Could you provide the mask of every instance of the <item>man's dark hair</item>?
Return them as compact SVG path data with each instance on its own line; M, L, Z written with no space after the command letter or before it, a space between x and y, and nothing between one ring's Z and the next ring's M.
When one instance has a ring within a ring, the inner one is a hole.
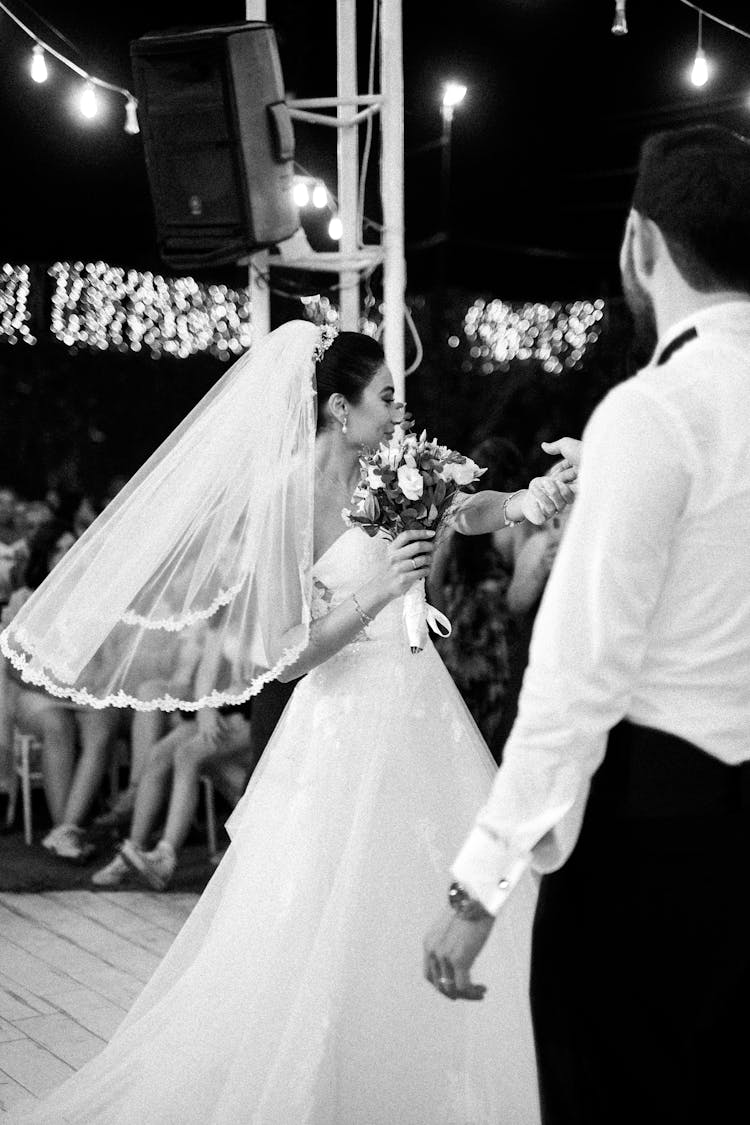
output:
M659 226L676 266L689 285L702 292L728 288L750 291L750 141L724 127L705 125L658 133L648 138L642 147L637 181L633 198L633 208Z

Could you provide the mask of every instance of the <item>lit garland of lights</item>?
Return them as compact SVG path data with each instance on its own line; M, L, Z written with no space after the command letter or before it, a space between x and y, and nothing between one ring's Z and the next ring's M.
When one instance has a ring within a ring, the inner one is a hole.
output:
M62 53L40 38L0 0L0 9L34 42L30 67L31 79L40 84L47 80L48 74L45 52L83 79L79 100L79 107L83 117L94 118L98 112L96 92L97 88L107 90L120 95L125 99L125 112L124 131L132 136L140 132L137 116L137 100L130 90L108 82L87 72Z
M475 301L465 315L463 328L469 347L469 355L484 375L507 370L513 360L534 360L540 362L545 371L555 375L579 367L588 347L599 338L598 323L603 318L604 303L601 299L568 303L531 303L511 305L499 300L486 301L480 298ZM458 347L461 342L459 336L450 336L449 346Z
M30 314L28 306L28 300L30 289L30 271L27 265L15 266L5 263L0 269L0 337L12 345L21 342L32 345L36 343L36 339L32 334L29 327Z
M59 342L72 349L84 348L101 351L145 352L157 359L166 354L183 359L203 351L228 361L250 346L252 339L250 291L198 283L191 277L173 278L96 263L55 263L48 272L54 281L50 331ZM464 344L467 350L463 370L489 374L508 370L514 361L535 361L553 375L580 368L587 349L598 340L605 307L604 300L515 304L479 298L468 308L463 320ZM30 271L28 266L0 265L0 339L10 343L37 343L29 328ZM301 298L305 316L318 324L339 326L339 309L328 296L316 295ZM383 308L370 295L359 323L360 332L380 338ZM451 348L461 347L461 336L452 334L447 341Z
M223 285L202 285L191 278L165 278L157 274L113 267L102 262L88 263L54 263L49 272L55 283L52 299L51 331L58 340L69 347L138 352L145 349L156 359L165 354L181 358L206 351L222 359L229 359L249 347L252 337L250 321L250 295L246 289L232 290Z

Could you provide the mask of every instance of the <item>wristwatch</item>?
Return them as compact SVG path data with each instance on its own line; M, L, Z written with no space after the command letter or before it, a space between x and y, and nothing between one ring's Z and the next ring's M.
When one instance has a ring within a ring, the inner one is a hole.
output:
M486 909L481 902L471 897L466 889L459 882L453 882L450 887L448 893L448 902L453 911L466 921L475 922L492 918L491 914Z

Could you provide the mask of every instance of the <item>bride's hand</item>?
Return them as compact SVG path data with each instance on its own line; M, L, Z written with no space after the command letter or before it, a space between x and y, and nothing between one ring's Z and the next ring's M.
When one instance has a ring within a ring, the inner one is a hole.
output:
M531 524L540 525L556 513L564 510L575 498L575 493L571 485L577 474L575 468L568 468L553 476L534 478L530 483L521 503L521 509L524 516Z
M429 573L434 545L434 531L412 530L401 533L394 541L388 558L387 569L384 577L390 601L401 596L419 579L426 579Z

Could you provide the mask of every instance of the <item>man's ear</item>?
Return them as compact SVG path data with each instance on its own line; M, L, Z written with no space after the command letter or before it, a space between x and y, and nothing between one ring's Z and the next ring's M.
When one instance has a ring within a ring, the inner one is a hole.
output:
M637 211L633 211L630 218L632 234L632 260L636 275L639 279L647 279L652 277L660 250L664 248L664 241L658 227L652 220L641 215Z

